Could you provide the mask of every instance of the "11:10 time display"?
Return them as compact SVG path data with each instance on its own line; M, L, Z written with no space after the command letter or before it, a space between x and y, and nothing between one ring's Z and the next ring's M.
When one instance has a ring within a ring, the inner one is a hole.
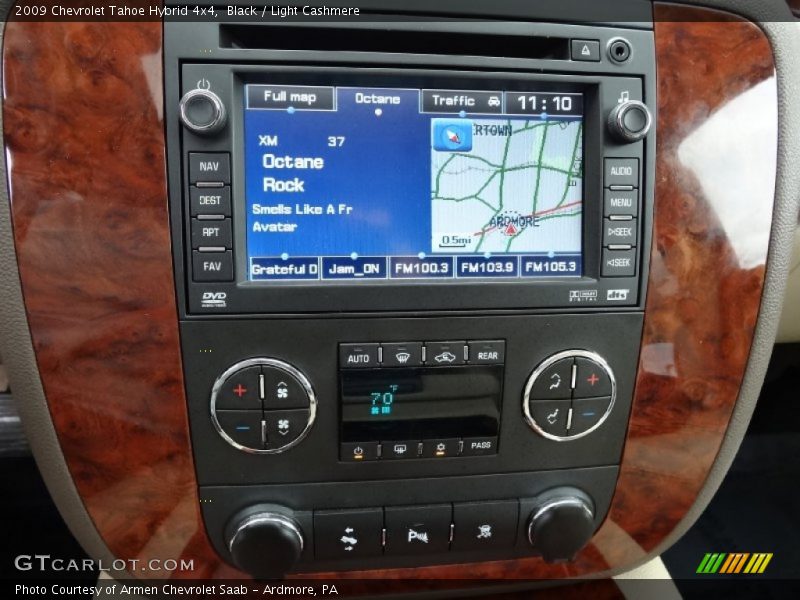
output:
M506 92L506 113L511 114L535 114L550 113L560 115L575 115L582 114L582 103L575 100L581 98L580 94L544 94L540 93L534 94L515 94Z

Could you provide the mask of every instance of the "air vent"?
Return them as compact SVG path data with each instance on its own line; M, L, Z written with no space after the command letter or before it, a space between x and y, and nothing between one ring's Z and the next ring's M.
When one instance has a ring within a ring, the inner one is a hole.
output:
M375 52L382 53L454 55L475 55L495 57L560 60L569 60L569 40L565 38L537 36L474 34L433 31L323 27L265 26L257 25L226 25L220 25L220 47L238 49Z

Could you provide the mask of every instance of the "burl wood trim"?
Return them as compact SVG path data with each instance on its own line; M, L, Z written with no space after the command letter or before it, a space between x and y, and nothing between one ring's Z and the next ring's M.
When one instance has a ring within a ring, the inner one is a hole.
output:
M28 317L49 406L67 464L94 524L113 553L120 558L192 558L196 571L170 577L226 577L238 574L218 559L202 530L187 423L172 269L165 173L161 25L153 23L96 24L15 22L7 25L3 61L5 84L4 122L15 238ZM609 516L591 544L569 565L549 565L536 558L475 564L337 574L339 578L438 579L443 587L452 579L554 578L583 575L631 563L659 544L681 520L700 490L717 453L733 409L747 361L763 286L767 244L755 247L755 266L741 267L722 223L721 206L712 206L700 183L707 173L687 170L676 154L681 143L733 99L775 75L771 48L764 34L752 23L709 10L657 4L655 29L658 70L657 156L654 237L641 361L619 481ZM773 172L756 173L766 190L748 206L753 215L771 213Z

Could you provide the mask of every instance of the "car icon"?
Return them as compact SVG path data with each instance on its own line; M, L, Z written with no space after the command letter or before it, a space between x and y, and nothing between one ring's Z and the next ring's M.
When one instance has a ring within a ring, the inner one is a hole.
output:
M488 106L493 107L499 107L501 104L500 98L496 96L493 96L488 99Z
M451 363L455 361L457 357L450 352L444 352L434 357L434 360L439 363Z

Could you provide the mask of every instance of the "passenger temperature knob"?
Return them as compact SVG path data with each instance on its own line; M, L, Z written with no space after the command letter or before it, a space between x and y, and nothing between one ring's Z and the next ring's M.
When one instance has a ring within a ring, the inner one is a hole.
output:
M218 132L224 128L227 118L225 106L219 96L210 90L197 88L189 91L182 98L179 105L181 121L186 128L198 135L210 135Z
M649 110L645 104L639 101L630 100L619 104L611 111L608 121L608 127L610 132L619 142L630 143L640 140L646 136L649 131L652 124L652 118Z
M301 556L305 543L303 534L289 509L264 505L260 507L252 507L243 511L233 518L226 529L226 540L234 565L258 579L280 579L285 576Z
M540 553L545 560L550 562L571 560L590 540L595 530L593 502L585 493L575 488L563 487L550 490L537 497L528 523L528 539L533 548Z

